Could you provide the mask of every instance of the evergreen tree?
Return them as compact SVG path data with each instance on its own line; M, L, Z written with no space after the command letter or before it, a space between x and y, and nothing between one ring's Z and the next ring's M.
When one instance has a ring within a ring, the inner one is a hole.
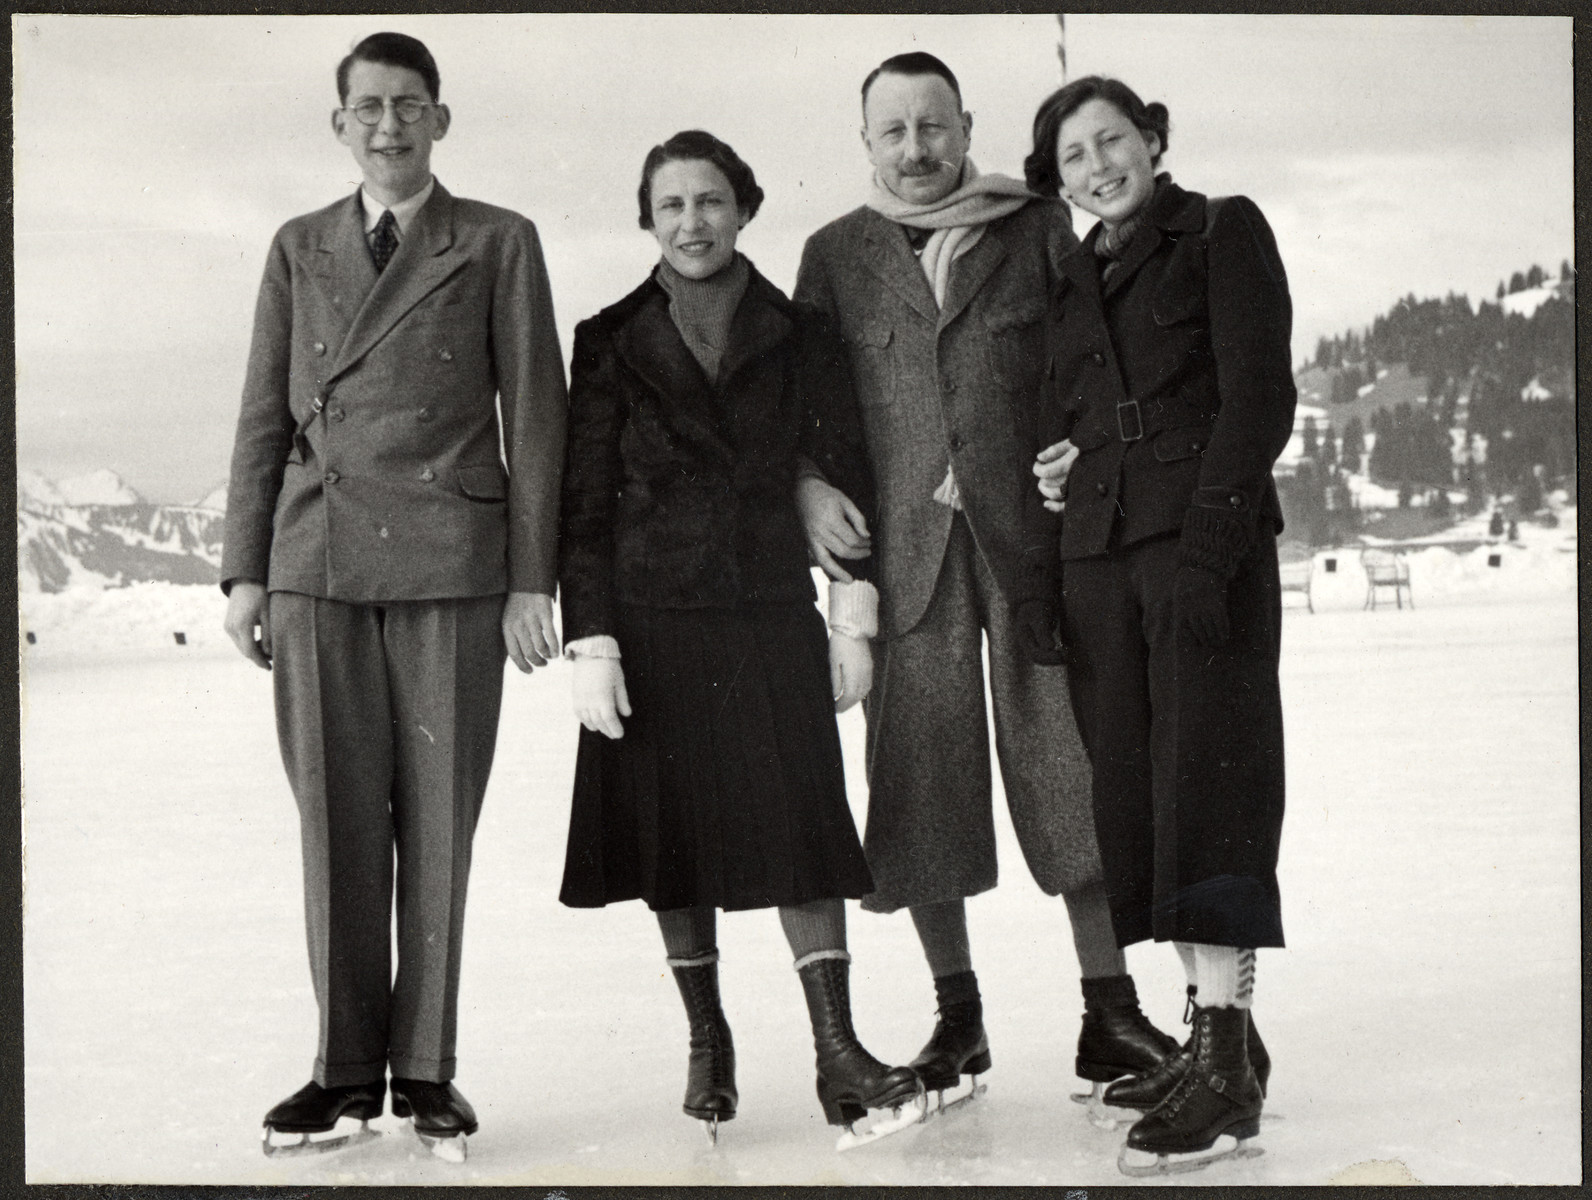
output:
M1527 273L1525 279L1525 285L1527 289L1537 288L1546 280L1546 274L1540 266L1534 264Z
M1515 294L1523 290L1525 286L1525 279L1523 273L1516 271L1511 276L1509 286L1509 294Z
M1320 448L1318 432L1314 417L1308 416L1304 419L1302 431L1302 457L1314 460L1319 460L1320 454Z
M1344 428L1342 437L1341 456L1344 467L1351 473L1359 473L1362 468L1361 460L1365 450L1365 430L1358 414L1350 417Z

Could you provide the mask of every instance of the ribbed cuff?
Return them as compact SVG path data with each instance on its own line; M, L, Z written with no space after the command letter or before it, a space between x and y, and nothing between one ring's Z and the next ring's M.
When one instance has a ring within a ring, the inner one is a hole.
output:
M583 658L621 659L621 654L616 638L610 635L593 635L570 642L565 647L564 657L571 661Z
M870 581L858 580L848 583L833 581L829 582L829 628L834 633L856 638L869 639L878 634L878 591Z
M1188 508L1184 521L1180 544L1180 558L1184 564L1208 570L1225 580L1231 579L1254 543L1253 523L1247 514L1196 504Z

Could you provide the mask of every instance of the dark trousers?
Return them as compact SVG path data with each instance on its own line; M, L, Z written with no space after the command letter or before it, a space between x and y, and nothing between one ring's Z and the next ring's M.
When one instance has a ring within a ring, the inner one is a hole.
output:
M453 1078L461 942L471 845L495 749L505 655L500 625L504 596L364 605L280 592L269 600L277 724L283 760L300 810L309 959L321 1020L313 1078L324 1087L347 1086L394 1076L443 1082ZM395 850L398 969L394 979L390 958Z
M1180 556L1177 534L1150 539L1102 557L1069 561L1063 565L1064 618L1071 655L1070 692L1093 770L1093 806L1113 921L1120 946L1151 938L1243 947L1283 946L1276 868L1284 803L1283 736L1278 674L1281 616L1275 537L1264 532L1226 589L1232 637L1222 648L1200 647L1180 625L1173 590Z

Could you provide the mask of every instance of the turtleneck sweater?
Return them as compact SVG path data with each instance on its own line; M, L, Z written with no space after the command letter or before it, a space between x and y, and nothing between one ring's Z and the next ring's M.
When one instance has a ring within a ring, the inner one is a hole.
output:
M733 316L749 284L751 267L744 257L737 252L728 265L706 279L693 279L678 272L666 259L660 260L655 273L656 280L670 297L669 312L674 324L711 383L716 383Z

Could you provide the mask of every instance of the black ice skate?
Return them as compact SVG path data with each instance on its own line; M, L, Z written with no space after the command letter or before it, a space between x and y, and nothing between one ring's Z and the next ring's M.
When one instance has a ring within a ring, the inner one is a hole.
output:
M849 956L819 958L799 968L814 1033L817 1064L817 1093L828 1123L846 1128L837 1142L837 1150L849 1150L900 1131L925 1119L926 1101L923 1083L910 1067L890 1067L878 1061L858 1043L852 1024L849 995ZM869 1109L889 1111L889 1115L860 1130L855 1125L866 1118Z
M1179 1049L1176 1039L1158 1030L1142 1012L1131 975L1082 979L1085 1008L1075 1062L1076 1075L1092 1084L1088 1093L1073 1093L1072 1100L1087 1107L1090 1122L1111 1130L1124 1122L1136 1119L1139 1114L1111 1105L1108 1098L1119 1084L1135 1082L1160 1069Z
M456 1163L465 1162L468 1150L468 1136L476 1132L478 1123L472 1106L452 1084L393 1077L392 1082L392 1109L395 1117L412 1119L414 1131L423 1146L439 1159Z
M385 1093L385 1079L371 1083L326 1089L313 1081L271 1109L265 1117L262 1147L265 1156L293 1156L339 1150L380 1137L380 1132L369 1128L368 1121L382 1115ZM350 1125L338 1128L340 1120L358 1120L357 1128Z
M1106 1088L1101 1106L1103 1125L1105 1119L1130 1123L1158 1106L1171 1092L1183 1075L1192 1059L1193 1040L1191 1036L1190 1041L1148 1075L1120 1080ZM1267 1087L1271 1069L1271 1061L1251 1015L1246 1032L1246 1050L1263 1099L1267 1096ZM1195 1010L1193 1002L1195 990L1190 986L1187 1021Z
M735 1118L738 1096L735 1081L735 1057L731 1033L721 1006L716 958L710 962L671 966L687 1012L690 1030L688 1077L683 1112L705 1123L709 1142L716 1145L719 1123Z
M1222 1158L1255 1156L1263 1151L1246 1144L1260 1132L1263 1097L1247 1054L1248 1010L1235 1008L1196 1008L1188 1067L1164 1101L1132 1126L1119 1157L1119 1169L1126 1175L1137 1177L1194 1171Z
M928 1103L927 1116L941 1116L976 1099L987 1091L987 1085L980 1083L978 1077L989 1071L992 1062L982 1015L981 1000L974 999L943 1004L938 1011L936 1025L929 1041L909 1065L920 1077L926 1091L934 1094ZM963 1075L969 1076L968 1087L963 1091L959 1086Z

